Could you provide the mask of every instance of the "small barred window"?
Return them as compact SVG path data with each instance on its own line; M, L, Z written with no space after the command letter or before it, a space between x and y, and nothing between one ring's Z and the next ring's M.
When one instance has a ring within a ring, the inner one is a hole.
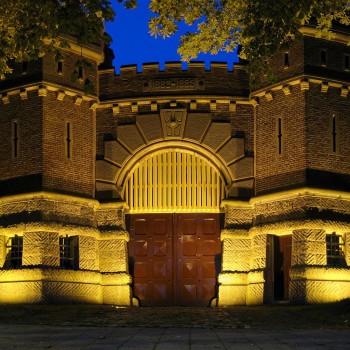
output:
M334 233L326 235L327 258L327 264L328 266L337 267L346 267L346 262L344 252L344 243L343 239L341 235L337 235L334 231Z
M60 257L60 266L61 268L70 269L75 269L75 270L79 268L78 242L78 237L76 236L71 236L65 235L67 236L63 236L59 237Z
M23 237L22 237L15 235L14 237L10 237L7 242L6 247L6 251L5 268L18 268L22 266L23 244Z

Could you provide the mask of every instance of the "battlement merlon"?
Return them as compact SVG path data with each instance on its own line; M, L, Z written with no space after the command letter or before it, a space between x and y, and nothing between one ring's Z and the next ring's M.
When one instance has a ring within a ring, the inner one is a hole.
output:
M217 61L210 62L210 68L206 70L204 61L192 61L188 63L188 68L184 69L182 61L169 61L165 63L165 67L162 71L158 62L151 62L143 63L141 71L138 71L137 64L123 65L120 68L120 73L115 76L125 77L141 75L168 74L182 74L180 73L194 74L196 75L200 73L213 73L218 72L234 74L235 71L244 69L244 65L236 63L231 67L229 67L227 62L223 62ZM108 68L110 69L100 70L99 74L110 74L115 70L112 68Z
M181 62L166 62L164 70L160 69L159 63L147 63L143 64L140 73L137 69L137 65L129 65L120 67L120 74L116 75L113 69L99 70L100 88L100 99L105 100L117 98L144 96L159 96L170 92L179 95L184 93L187 95L206 95L210 94L221 95L249 96L249 78L243 65L236 64L230 70L226 62L212 62L209 69L205 69L205 62L190 62L187 69L184 69Z

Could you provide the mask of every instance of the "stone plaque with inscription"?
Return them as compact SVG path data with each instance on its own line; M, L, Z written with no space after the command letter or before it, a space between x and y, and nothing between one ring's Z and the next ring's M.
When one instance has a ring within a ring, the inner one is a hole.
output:
M205 86L203 79L193 78L166 78L162 79L151 79L143 82L143 92L150 91L165 91L188 90L204 90Z

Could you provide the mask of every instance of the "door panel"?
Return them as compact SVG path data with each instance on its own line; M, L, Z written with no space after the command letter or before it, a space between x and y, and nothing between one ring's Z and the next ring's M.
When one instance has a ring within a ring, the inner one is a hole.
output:
M164 306L171 305L192 306L199 305L208 306L211 299L216 296L217 278L220 268L221 247L220 236L221 223L219 214L138 214L127 216L127 227L130 233L129 251L130 269L133 279L133 293L140 301L141 306Z
M130 271L133 276L133 288L134 294L140 301L141 305L146 306L173 305L172 280L173 276L172 257L172 215L161 215L155 214L153 215L134 215L127 220L127 224L130 234L129 251Z
M176 301L178 305L189 306L199 305L208 306L211 299L216 296L217 276L220 267L216 266L218 262L217 256L221 256L220 225L220 216L217 214L178 214L175 218L175 230L177 245L177 278Z

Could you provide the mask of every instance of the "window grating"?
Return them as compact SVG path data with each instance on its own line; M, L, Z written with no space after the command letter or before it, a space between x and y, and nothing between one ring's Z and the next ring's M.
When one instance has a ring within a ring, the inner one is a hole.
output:
M326 236L327 258L327 264L328 266L339 267L346 267L346 262L344 254L344 243L341 235L336 235L336 233L333 233Z
M23 237L22 237L15 235L14 237L10 237L7 242L6 247L7 255L6 253L5 266L7 268L18 268L22 266L23 244Z
M79 267L78 244L78 240L77 236L70 236L66 235L68 236L60 236L59 238L60 256L60 267L68 269L78 269Z
M221 201L224 197L224 184L218 172L205 160L192 154L178 151L172 151L155 155L143 161L133 172L130 176L126 188L126 200L129 206L131 212L174 211L193 211L197 210L218 211Z

